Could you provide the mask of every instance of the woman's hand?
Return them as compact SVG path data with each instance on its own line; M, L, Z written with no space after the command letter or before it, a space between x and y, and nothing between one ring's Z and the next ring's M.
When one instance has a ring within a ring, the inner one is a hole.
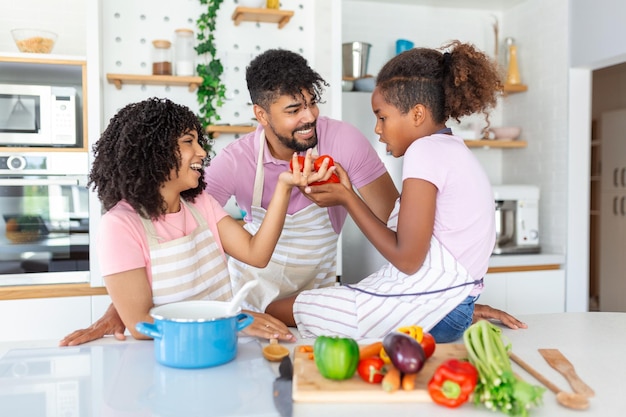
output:
M78 345L102 338L107 335L114 335L115 338L121 341L125 340L126 336L124 334L126 328L112 303L102 317L86 329L79 329L66 336L59 342L59 346L74 346Z
M328 180L335 170L335 166L328 168L329 160L325 159L316 172L314 169L314 159L312 155L312 149L308 149L304 158L298 155L294 151L290 164L292 171L287 171L279 176L279 180L285 184L299 187L304 192L310 189L309 184L320 181L324 181Z
M295 342L296 340L295 336L291 333L286 325L279 320L268 314L244 310L243 312L251 315L254 319L251 325L242 330L243 333L247 335L268 339L275 339Z

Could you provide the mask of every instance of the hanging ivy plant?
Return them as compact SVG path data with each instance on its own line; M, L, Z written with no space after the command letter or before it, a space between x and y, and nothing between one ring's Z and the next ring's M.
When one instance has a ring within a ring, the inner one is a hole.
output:
M224 0L199 0L201 4L207 6L206 11L201 14L197 21L197 37L198 43L195 49L199 56L205 58L203 62L198 63L196 69L198 74L203 80L197 90L197 100L200 105L199 112L199 117L204 129L221 119L216 110L224 104L226 88L220 79L223 72L223 67L221 62L216 56L216 50L214 33L216 28L216 23L217 13L223 1ZM209 137L213 139L213 133L209 133ZM210 145L207 151L210 151Z

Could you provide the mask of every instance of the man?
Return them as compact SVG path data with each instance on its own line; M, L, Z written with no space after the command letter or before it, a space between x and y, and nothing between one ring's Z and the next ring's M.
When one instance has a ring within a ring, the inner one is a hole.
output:
M231 143L218 154L206 170L206 191L223 205L234 195L239 207L246 212L246 229L255 234L261 222L280 173L290 169L289 162L295 151L303 156L307 149L313 148L316 155L330 155L348 174L352 183L374 214L386 223L399 194L382 162L363 134L349 124L320 116L318 107L324 87L328 86L321 76L310 67L302 56L290 51L274 49L260 54L248 65L246 78L255 116L260 126L253 132ZM338 237L348 213L342 206L328 206L323 191L310 194L293 189L283 231L269 265L262 269L254 268L231 259L229 265L234 293L248 280L257 279L261 284L246 297L247 307L263 313L274 301L296 294L302 290L334 285L336 280L336 248ZM79 344L111 333L123 339L123 328L112 305L105 315L89 328L72 333L61 341L62 345ZM476 303L474 319L498 319L511 328L526 328L525 324L504 312ZM268 328L268 338L274 337L289 341L293 337L285 325Z

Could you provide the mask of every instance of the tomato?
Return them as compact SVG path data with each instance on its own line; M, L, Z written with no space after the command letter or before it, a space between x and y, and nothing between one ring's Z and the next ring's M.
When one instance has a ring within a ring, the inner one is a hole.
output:
M378 357L368 357L360 360L358 364L357 371L360 377L366 382L376 384L381 383L382 380L386 371L385 365L382 359Z
M420 343L423 349L427 359L431 357L432 356L434 352L436 347L436 343L434 337L429 333L424 333L423 336L422 340Z
M328 168L334 166L334 161L332 157L328 155L320 155L314 162L313 169L318 172L325 159L328 159ZM310 184L314 186L329 183L340 183L339 177L334 173L332 173L328 180L324 181L317 181Z
M300 172L302 172L304 165L305 161L305 157L303 156L297 156L298 163L300 167ZM293 173L293 160L290 160L290 169Z
M318 336L314 343L313 349L315 363L320 373L324 378L336 380L343 380L351 378L354 374L357 368L359 361L359 347L357 343L354 339L328 336Z

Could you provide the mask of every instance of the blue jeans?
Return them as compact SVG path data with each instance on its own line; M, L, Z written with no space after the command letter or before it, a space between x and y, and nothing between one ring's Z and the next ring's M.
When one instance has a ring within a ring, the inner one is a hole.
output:
M429 333L435 338L436 343L445 343L457 341L458 339L462 338L464 332L472 323L474 304L477 298L474 296L469 296L464 300L453 310L431 329Z

